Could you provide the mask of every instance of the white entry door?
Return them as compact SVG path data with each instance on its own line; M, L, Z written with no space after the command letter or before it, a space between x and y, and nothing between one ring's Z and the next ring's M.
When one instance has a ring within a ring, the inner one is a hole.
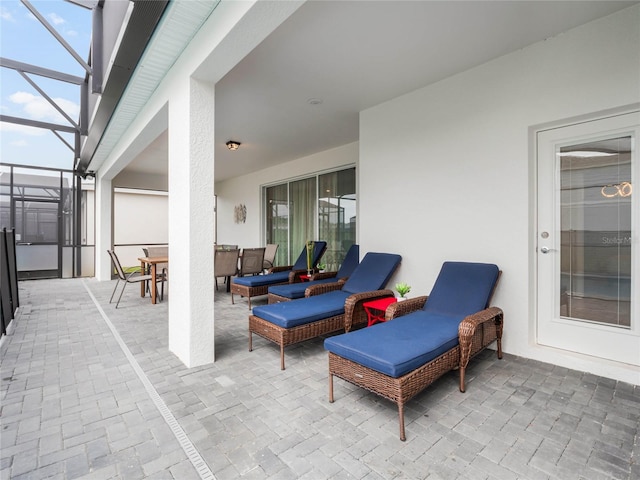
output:
M537 340L539 344L633 365L640 365L640 191L634 191L640 183L640 167L637 143L640 138L640 111L539 132L537 139L538 196L537 256L538 276L537 293L538 297Z

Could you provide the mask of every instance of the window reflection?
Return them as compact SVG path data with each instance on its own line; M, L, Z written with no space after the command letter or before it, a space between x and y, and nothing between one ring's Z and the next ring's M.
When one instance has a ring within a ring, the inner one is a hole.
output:
M576 320L596 322L630 328L631 287L631 202L633 190L631 179L631 136L566 146L560 150L561 196L561 270L560 315Z
M276 265L286 265L294 262L310 238L327 241L327 250L322 260L327 270L334 271L338 270L350 246L355 243L356 233L356 213L355 168L349 168L265 188L266 212L265 219L267 243L275 243L279 245L276 261Z

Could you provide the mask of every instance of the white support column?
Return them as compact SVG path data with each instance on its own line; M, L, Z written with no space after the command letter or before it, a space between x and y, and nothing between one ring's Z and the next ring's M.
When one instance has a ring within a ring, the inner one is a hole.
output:
M95 179L95 228L96 232L95 241L95 278L101 281L107 281L111 280L111 274L112 270L111 261L107 251L112 248L113 228L113 190L111 180L106 180L99 172Z
M184 84L177 88L169 101L168 132L170 293L169 310L169 349L181 359L188 368L213 362L215 358L214 351L214 159L214 85L187 78Z

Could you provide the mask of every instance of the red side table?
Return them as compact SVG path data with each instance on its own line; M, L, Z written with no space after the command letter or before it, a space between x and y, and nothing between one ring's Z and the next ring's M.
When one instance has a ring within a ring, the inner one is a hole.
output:
M380 322L385 322L385 312L387 307L391 304L397 301L395 297L385 297L385 298L368 301L363 303L363 307L367 313L368 319L368 327Z

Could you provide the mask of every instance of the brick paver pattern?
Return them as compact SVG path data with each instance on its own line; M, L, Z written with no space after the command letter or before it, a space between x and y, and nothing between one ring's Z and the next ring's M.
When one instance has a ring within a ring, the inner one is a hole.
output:
M197 479L201 477L158 409L89 295L91 291L168 409L218 480L233 479L560 479L640 479L640 387L507 354L499 361L492 350L483 352L469 365L466 393L459 393L457 371L445 375L406 405L407 442L399 441L396 405L336 378L334 404L328 402L327 356L320 338L286 348L287 370L279 370L279 347L255 336L253 353L248 351L248 313L245 298L233 305L221 286L215 300L215 363L189 370L168 348L167 298L154 306L134 288L126 289L119 309L108 303L115 282L99 282L94 279L20 281L20 311L0 343L1 379L0 412L0 479ZM509 335L509 317L505 316L505 336ZM256 306L267 302L265 297L255 299Z

